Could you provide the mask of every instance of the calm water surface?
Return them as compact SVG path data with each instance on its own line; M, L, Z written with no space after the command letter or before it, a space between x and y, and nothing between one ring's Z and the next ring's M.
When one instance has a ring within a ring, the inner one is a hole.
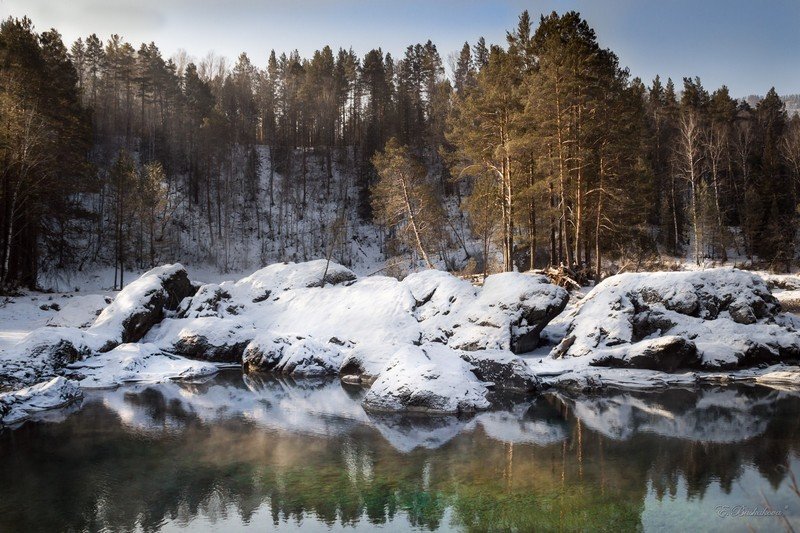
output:
M800 477L800 395L758 387L719 388L648 393L612 392L594 396L545 395L533 401L507 401L504 408L470 418L379 416L366 414L360 406L361 390L342 387L339 383L299 383L228 372L202 384L143 385L90 393L81 404L0 433L0 531L168 531L377 530L563 530L640 530L783 531L800 528L800 497L793 490L792 471Z

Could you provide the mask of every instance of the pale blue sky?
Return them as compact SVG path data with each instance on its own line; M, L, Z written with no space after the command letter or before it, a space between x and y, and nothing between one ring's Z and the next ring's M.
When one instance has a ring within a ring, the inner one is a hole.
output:
M408 0L403 2L379 0L0 0L0 15L30 16L39 30L55 27L70 41L93 32L104 38L116 32L134 44L154 40L168 57L181 47L198 59L210 50L233 59L244 50L256 64L263 65L270 49L285 50L297 49L305 56L328 43L334 48L351 46L360 54L379 46L398 57L409 44L433 39L444 58L458 50L466 39L472 43L482 34L490 42L504 42L505 31L515 26L520 11L528 9L536 21L541 12L579 10L597 32L602 45L612 48L632 73L648 81L657 73L680 82L682 76L700 76L707 89L727 84L735 96L766 92L773 84L780 94L800 93L800 0L492 0Z

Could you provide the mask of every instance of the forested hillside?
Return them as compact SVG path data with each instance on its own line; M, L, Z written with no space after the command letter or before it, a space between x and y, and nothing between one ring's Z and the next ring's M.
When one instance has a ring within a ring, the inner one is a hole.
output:
M375 48L361 57L351 50L324 48L305 59L296 52L272 52L266 65L254 65L244 52L232 63L219 56L165 58L155 43L132 45L116 34L104 40L94 34L66 46L57 30L38 32L29 19L7 19L0 25L0 286L36 286L40 272L114 265L123 285L122 271L170 261L208 262L223 271L282 261L330 257L348 266L386 264L393 274L427 266L476 273L563 264L587 274L603 275L609 260L635 268L664 254L700 261L746 258L776 269L788 268L795 257L800 156L800 117L790 117L774 89L754 106L731 97L725 86L708 91L698 78L644 81L631 77L612 51L601 47L593 30L576 12L546 15L535 27L526 11L503 44L467 43L447 61L433 42L413 44L399 58Z

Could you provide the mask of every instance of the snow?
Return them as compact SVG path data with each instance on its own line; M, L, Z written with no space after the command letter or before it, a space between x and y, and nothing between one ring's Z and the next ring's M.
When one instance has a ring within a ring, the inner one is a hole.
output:
M233 327L248 328L254 331L296 332L319 339L328 340L334 337L364 344L378 345L412 343L421 337L418 325L412 314L415 302L410 292L397 279L379 276L360 279L349 285L328 285L324 287L306 287L306 282L318 283L322 276L322 269L318 268L312 275L296 276L292 274L297 265L291 264L274 265L238 282L225 282L219 285L202 287L187 309L180 314L185 318L167 319L146 338L168 350L174 346L176 335L184 327L192 331L202 331L208 339ZM196 327L192 325L198 316L206 318ZM268 283L269 277L262 271L268 269L274 284ZM215 319L229 319L214 327ZM299 285L286 282L302 280ZM209 303L213 300L219 300L213 305ZM268 292L270 297L262 299ZM215 298L218 293L222 299ZM339 267L332 265L331 270ZM308 270L304 264L302 270Z
M82 398L82 392L77 382L60 377L56 377L50 380L12 392L0 394L0 425L12 425L21 422L40 411L61 407Z
M373 384L364 399L364 408L377 411L413 411L451 413L468 412L489 407L486 384L478 380L471 371L471 366L460 358L451 348L437 344L426 344L422 346L405 346L398 350Z
M734 269L685 272L625 274L607 279L582 297L580 291L570 309L543 329L567 302L566 292L536 274L508 273L489 276L481 288L442 271L429 270L408 275L403 281L383 276L356 277L352 271L336 263L320 260L299 264L279 262L239 279L203 285L194 295L166 309L167 281L182 275L191 291L182 265L168 265L150 270L123 290L88 329L85 325L107 296L94 294L40 300L28 295L0 307L7 339L16 330L32 329L15 347L6 345L0 357L0 383L18 388L61 376L80 378L85 389L113 387L132 382L199 381L219 371L219 362L244 363L245 369L289 375L299 379L341 375L342 381L371 385L363 404L371 412L406 412L469 413L490 407L492 389L516 389L530 394L542 385L568 391L614 388L645 390L710 383L753 382L780 389L800 386L800 368L774 364L800 349L800 318L778 313L779 306L761 277ZM561 439L559 425L523 424L511 428L501 416L483 412L475 420L485 420L484 429L500 424L512 442ZM617 366L635 366L676 343L685 342L699 359L683 359L678 372L596 366L608 358ZM130 320L145 313L156 322L138 343L120 344ZM510 351L523 345L535 346L540 336L553 342L566 338L549 358L545 348L520 358ZM414 428L395 420L384 427L418 443ZM744 368L762 360L774 363L766 368ZM445 423L437 427L443 440L452 429ZM49 322L64 326L34 328ZM327 266L325 286L320 282ZM247 377L254 384L262 378Z
M323 343L311 338L307 338L297 335L280 335L273 332L268 332L259 335L248 344L244 352L243 363L247 371L268 371L295 376L322 376L338 373L341 364L342 354L338 345L331 343Z
M520 274L490 276L482 290L448 273L433 270L412 274L402 281L383 276L357 278L346 268L322 260L301 264L288 263L272 265L236 282L205 285L177 311L177 317L167 317L143 338L163 351L212 360L243 361L247 369L301 375L342 374L347 381L370 383L384 371L392 354L405 347L433 342L470 350L487 349L502 352L510 369L513 356L508 352L516 338L543 326L550 315L556 314L567 301L566 291L550 284L543 277ZM319 287L326 264L328 268L326 287ZM507 374L527 373L523 363ZM447 357L459 357L458 352L450 350Z
M100 294L91 294L87 295L78 295L70 298L60 305L60 308L55 315L48 319L46 325L51 326L82 328L86 328L92 325L101 313L113 300L108 296Z
M776 361L785 356L800 353L798 329L778 315L779 306L762 279L755 274L728 268L696 272L630 273L611 277L598 284L582 301L568 318L567 336L553 352L553 356L609 358L617 351L630 349L643 339L654 339L668 334L682 337L695 344L702 366L708 369L730 368L760 360Z
M119 293L111 304L103 310L89 330L94 333L107 337L117 344L129 340L137 342L138 338L126 339L125 337L134 335L141 339L141 335L131 333L129 321L133 320L139 316L154 313L158 314L162 310L153 308L157 305L163 306L170 297L168 291L165 287L165 283L181 275L186 275L186 269L180 264L176 263L153 268L128 285Z
M800 290L774 290L773 293L775 297L781 305L782 311L796 313L800 312Z
M154 383L177 379L188 380L203 378L218 373L218 367L211 363L189 359L161 352L155 345L144 343L127 343L118 346L110 351L93 356L67 366L69 370L76 371L85 377L79 382L82 388L109 388L132 382L145 382Z
M31 331L16 344L6 349L0 360L0 384L19 384L26 386L42 380L54 377L65 364L96 351L105 345L110 339L77 328L59 327L43 327Z
M468 282L438 270L409 275L402 283L409 287L416 300L423 303L416 310L416 316L424 325L423 340L446 342L453 347L471 350L497 349L510 350L515 348L514 339L533 331L538 342L538 333L547 321L563 309L568 297L564 289L551 284L546 277L512 272L487 276L482 289L475 288Z
M301 263L278 263L267 266L236 282L235 286L239 291L246 290L251 300L263 295L266 290L273 292L285 291L292 289L316 287L322 286L323 274L325 283L332 285L355 280L356 276L351 270L335 262L320 259Z

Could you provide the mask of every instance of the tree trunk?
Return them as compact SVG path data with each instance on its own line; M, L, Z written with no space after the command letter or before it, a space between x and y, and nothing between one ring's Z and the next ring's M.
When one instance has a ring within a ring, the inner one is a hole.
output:
M424 249L421 240L412 208L405 178L401 176L400 183L403 194L406 211L409 218L409 224L414 234L415 240L420 254L427 265L431 269L435 268Z

